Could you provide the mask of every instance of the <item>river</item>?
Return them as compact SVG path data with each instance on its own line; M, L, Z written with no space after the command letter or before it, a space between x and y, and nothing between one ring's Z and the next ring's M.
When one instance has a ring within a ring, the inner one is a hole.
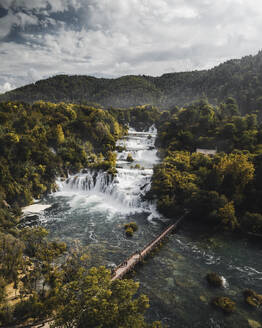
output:
M136 269L136 273L133 278L140 282L140 291L149 296L151 307L147 314L149 320L160 320L171 328L233 327L244 328L260 324L262 328L262 311L258 309L252 310L245 305L242 293L244 289L251 288L262 294L262 247L260 243L225 235L217 236L210 236L196 227L186 224L175 234L170 236L168 241L152 256ZM41 213L41 221L50 231L50 238L59 238L72 245L76 240L81 244L88 247L90 265L103 265L112 266L117 265L136 250L140 249L157 235L169 224L168 220L157 213L155 205L143 200L143 196L150 187L150 181L153 171L153 166L159 162L154 144L157 131L152 127L146 132L140 132L130 129L128 135L117 143L126 149L117 153L117 174L115 178L109 178L106 173L86 170L63 181L58 181L59 190L41 201L40 205L53 205ZM236 302L238 308L234 314L227 316L210 306L210 300L217 296L228 296ZM222 274L226 281L225 288L217 290L209 287L205 278L206 274L212 271ZM126 238L123 225L134 220L139 228L132 238ZM135 159L132 163L127 161L128 153Z

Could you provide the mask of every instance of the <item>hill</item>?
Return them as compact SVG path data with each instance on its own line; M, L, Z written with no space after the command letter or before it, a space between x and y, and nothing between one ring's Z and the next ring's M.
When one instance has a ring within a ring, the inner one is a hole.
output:
M38 100L56 102L85 103L98 103L103 106L108 107L127 107L148 104L156 105L161 108L171 108L175 106L180 106L193 101L205 95L212 104L217 104L230 96L235 97L243 114L262 107L262 50L256 56L247 56L240 59L230 60L215 67L209 70L165 74L159 77L154 77L142 75L138 76L125 76L115 79L111 79L97 78L89 76L76 76L60 75L43 80L37 82L8 92L0 96L0 101L18 100L31 103Z

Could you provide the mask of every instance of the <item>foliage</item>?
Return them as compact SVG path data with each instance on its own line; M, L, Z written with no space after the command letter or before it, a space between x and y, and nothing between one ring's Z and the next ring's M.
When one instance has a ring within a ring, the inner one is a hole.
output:
M134 231L131 227L127 227L126 229L125 227L125 232L126 236L131 237L133 236Z
M138 230L138 226L137 226L136 222L131 222L124 225L125 229L130 228L128 227L132 228L133 231L137 231Z
M135 161L134 160L131 154L129 152L126 159L126 161L131 162Z
M135 222L131 222L129 223L128 223L124 225L125 233L128 237L132 237L134 232L138 230L138 227L136 223Z
M234 98L230 97L223 103L216 107L209 104L205 98L179 109L177 108L169 113L163 112L159 121L158 129L159 133L157 142L160 149L159 153L163 158L162 163L155 167L150 191L147 196L150 199L156 199L158 211L169 217L175 217L182 214L187 209L188 217L197 222L202 222L212 228L234 231L242 231L261 234L262 230L261 218L262 212L260 200L262 196L262 159L261 152L262 146L261 130L262 126L258 122L256 114L250 114L243 116L239 115L237 103ZM212 156L204 154L203 148L217 150L216 154Z
M8 234L0 233L0 273L6 282L15 281L18 279L19 270L23 268L24 264L23 254L24 246L23 242L12 235Z
M242 226L242 227L245 231L249 231L252 233L261 233L262 231L262 215L258 213L254 213L246 212L243 217L241 222Z
M115 158L112 152L115 147L115 141L126 131L109 112L93 107L68 104L63 103L55 104L40 101L31 105L16 102L0 103L0 114L5 117L0 130L0 149L1 153L0 160L0 196L13 206L15 202L21 206L29 203L33 198L37 198L55 188L54 183L56 176L66 174L67 170L75 172L86 166L98 167L108 169L115 165Z
M217 297L212 300L212 305L213 305L219 309L221 309L225 314L229 314L235 311L235 302L230 299L231 298L225 297Z
M262 305L262 295L257 294L256 292L250 289L248 289L243 292L245 300L246 303L251 306L254 307L258 308L259 307Z
M255 151L260 147L261 141L259 127L256 114L250 114L241 116L234 111L232 115L225 110L226 105L222 103L218 106L212 106L205 98L179 109L175 114L163 112L161 121L165 122L159 125L159 145L168 150L183 150L194 151L198 148L215 149L220 151L231 152L236 149L243 150ZM230 98L232 102L236 100Z
M143 315L149 306L149 299L144 295L134 298L134 296L137 291L139 284L130 280L117 280L111 283L111 272L104 267L94 268L87 270L82 267L77 272L73 280L62 286L59 292L59 305L56 312L55 327L62 327L108 327L149 327L144 321Z

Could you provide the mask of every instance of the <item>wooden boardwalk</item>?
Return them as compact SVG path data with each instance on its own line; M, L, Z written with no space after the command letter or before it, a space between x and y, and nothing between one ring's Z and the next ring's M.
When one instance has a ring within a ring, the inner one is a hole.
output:
M159 244L171 231L175 229L184 217L183 215L176 223L175 223L166 228L163 232L152 241L145 246L143 250L138 252L134 253L128 258L118 266L115 268L113 272L111 281L113 281L117 279L120 279L126 274L130 271L149 254L155 247L159 245Z

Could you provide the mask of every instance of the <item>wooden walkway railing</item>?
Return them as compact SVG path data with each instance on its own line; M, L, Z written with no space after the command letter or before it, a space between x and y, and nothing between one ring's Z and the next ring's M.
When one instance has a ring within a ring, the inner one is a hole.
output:
M177 222L173 224L168 227L158 236L152 241L146 245L142 251L136 252L134 253L128 258L114 269L111 281L113 281L117 279L120 279L126 274L130 271L149 254L171 231L175 229L184 217L183 215Z

